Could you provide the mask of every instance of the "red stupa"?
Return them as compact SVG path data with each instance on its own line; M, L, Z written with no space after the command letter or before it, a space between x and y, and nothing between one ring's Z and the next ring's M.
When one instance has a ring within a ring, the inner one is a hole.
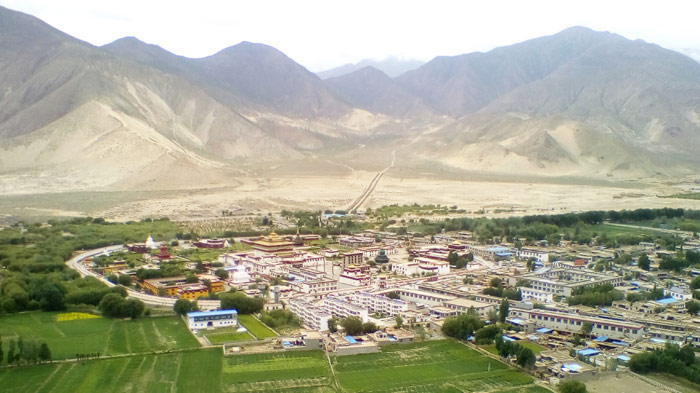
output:
M162 260L167 259L171 259L171 254L170 256L169 251L167 245L163 244L162 244L160 248L160 253L158 254L158 258Z

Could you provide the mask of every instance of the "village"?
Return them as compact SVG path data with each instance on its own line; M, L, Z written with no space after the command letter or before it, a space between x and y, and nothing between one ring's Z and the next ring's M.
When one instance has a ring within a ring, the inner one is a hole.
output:
M563 240L557 245L541 241L530 247L507 243L480 245L470 231L447 231L431 237L400 236L393 232L367 230L334 238L334 242L317 234L279 235L273 232L266 235L231 239L204 239L180 242L175 246L152 241L125 245L123 251L112 249L112 255L129 255L129 261L140 260L136 266L119 257L100 262L109 252L84 260L83 265L101 278L131 276L142 293L175 302L177 298L198 301L200 311L187 315L191 330L236 326L236 310L219 310L220 304L213 295L233 289L250 297L264 298L264 311L284 309L295 313L304 327L275 340L280 350L324 349L337 355L346 355L379 352L382 345L420 341L443 336L445 320L465 314L477 315L487 325L501 321L507 328L500 339L533 347L537 359L531 370L544 379L582 378L602 372L623 369L634 354L664 348L666 344L700 346L700 318L695 310L686 310L686 303L693 299L691 281L700 271L688 268L682 275L658 268L659 259L669 252L648 241L611 250L601 246L582 246ZM177 259L193 274L137 280L137 269L155 271ZM337 321L353 316L376 327L376 332L351 335L336 327ZM571 301L592 292L621 293L607 305L586 305L584 301ZM194 249L203 251L210 260L194 262L176 253ZM700 243L690 233L684 240L684 250L700 250ZM618 252L636 256L629 265L612 264ZM642 257L650 266L644 270L636 261ZM474 343L474 335L458 338ZM235 342L225 348L241 350Z

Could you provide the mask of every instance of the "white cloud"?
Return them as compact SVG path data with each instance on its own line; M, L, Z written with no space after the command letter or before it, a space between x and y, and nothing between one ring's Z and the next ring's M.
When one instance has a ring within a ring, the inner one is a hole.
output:
M157 44L177 54L193 57L206 56L244 40L263 43L276 47L298 62L313 70L319 70L367 58L382 58L396 56L426 60L438 55L451 55L486 50L536 37L555 33L573 25L582 25L598 30L612 31L631 39L639 38L671 48L700 48L700 25L695 20L699 7L692 1L558 1L499 1L481 2L441 0L425 1L330 1L326 0L290 1L232 1L124 0L116 2L85 0L4 0L4 6L37 16L60 30L96 45L103 45L124 36L135 36L147 42Z

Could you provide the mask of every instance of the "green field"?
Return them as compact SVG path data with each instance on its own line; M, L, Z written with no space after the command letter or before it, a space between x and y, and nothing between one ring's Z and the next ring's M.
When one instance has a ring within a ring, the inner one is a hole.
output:
M103 355L114 355L199 347L199 343L189 332L181 318L173 317L144 318L133 321L103 318L56 322L56 312L28 312L11 315L0 316L0 334L7 349L9 340L20 336L25 340L34 340L47 343L51 350L53 359L75 358L76 353L99 353Z
M324 353L320 351L306 351L285 353L242 355L229 357L224 360L222 381L228 392L310 392L331 392L335 390L331 387L333 383L329 366Z
M456 342L444 340L406 345L397 345L384 348L381 353L356 356L340 357L335 358L334 369L341 387L349 391L362 392L384 392L403 391L410 387L410 392L433 392L492 391L498 389L530 384L533 380L529 376L513 369L508 369L505 364L482 355L478 352Z
M546 349L542 346L534 342L528 341L519 341L516 343L523 347L528 348L532 350L535 355ZM498 351L495 344L486 345L480 347L494 355L498 355Z
M238 320L239 324L247 328L250 333L254 335L258 339L263 339L277 336L277 334L264 324L252 315L243 314L238 316Z
M212 331L200 331L198 335L205 336L209 340L212 345L220 344L237 341L254 340L256 339L248 332L239 333L235 327L231 327L229 328L219 328Z
M444 340L385 347L381 353L351 356L331 357L333 375L322 352L299 352L272 354L239 355L225 359L222 381L228 392L242 392L273 391L280 392L331 392L335 391L354 392L476 392L487 391L497 393L544 393L550 391L534 385L531 377L485 356L457 342Z
M221 349L215 348L160 354L138 355L80 362L68 362L45 365L0 369L0 383L3 392L21 393L38 392L64 393L83 392L175 392L198 393L277 392L281 393L310 392L322 393L339 392L393 392L430 393L434 392L547 393L547 389L534 385L531 377L454 341L443 340L385 347L381 353L329 358L320 351L281 352L223 357Z
M120 392L150 392L150 393L179 391L184 392L221 392L222 360L221 349L209 349L168 354L128 356L118 358L88 361L79 363L62 363L0 370L0 385L5 393L24 393L99 392L103 393Z

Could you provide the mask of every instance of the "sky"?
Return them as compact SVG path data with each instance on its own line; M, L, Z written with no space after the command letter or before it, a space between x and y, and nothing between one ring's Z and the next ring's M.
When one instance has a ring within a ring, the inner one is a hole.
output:
M118 0L0 0L2 6L33 15L64 32L95 45L104 45L124 36L134 36L148 43L156 44L176 54L191 57L205 57L242 41L262 43L273 46L312 71L319 71L368 58L379 60L389 57L427 61L440 54L449 56L491 49L558 32L572 26L584 26L600 31L610 31L631 39L642 39L671 49L700 51L699 2L691 0L637 1L618 0L556 1L544 0L486 1L428 0L424 1L364 0L341 1L327 0L218 0Z

